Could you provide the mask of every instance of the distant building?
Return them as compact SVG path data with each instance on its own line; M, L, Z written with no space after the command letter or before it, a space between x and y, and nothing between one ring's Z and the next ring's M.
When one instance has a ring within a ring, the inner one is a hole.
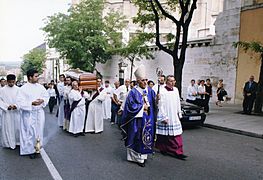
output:
M58 81L59 79L59 74L61 74L70 67L65 63L65 60L60 58L60 54L53 48L49 48L47 45L47 43L44 43L36 47L37 48L43 49L46 51L47 55L47 57L45 61L45 68L41 76L41 81L46 82L50 82L51 80Z

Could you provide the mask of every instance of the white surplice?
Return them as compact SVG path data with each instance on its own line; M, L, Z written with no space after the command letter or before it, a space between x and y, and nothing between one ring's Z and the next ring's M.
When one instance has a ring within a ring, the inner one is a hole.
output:
M180 120L181 116L182 118L180 99L178 89L175 87L173 87L173 91L168 91L164 87L160 93L160 98L158 106L159 108L157 119L156 134L164 135L175 136L182 134L182 128ZM165 119L167 122L167 124L162 123Z
M49 96L45 88L41 85L37 83L33 84L31 83L27 83L21 87L17 97L17 102L19 109L20 107L21 115L20 138L20 154L23 155L31 154L35 152L34 146L35 146L37 138L40 138L40 144L43 145L44 143L43 133L44 129L45 119L44 107L48 104ZM33 107L32 102L37 100L38 99L43 99L44 101L43 103L38 106L34 106Z
M103 131L103 108L102 104L103 102L106 98L106 93L102 91L93 101L89 104L87 117L86 122L85 132L93 132L98 133Z
M2 124L2 139L1 137L3 147L7 147L13 149L18 145L20 144L19 134L20 124L20 114L19 109L13 110L7 110L10 105L17 105L16 99L18 94L19 88L20 87L14 86L12 87L6 86L5 87L0 89L0 107L2 111L2 116L1 120Z
M111 99L113 95L113 91L112 87L108 86L110 87L105 88L107 87L104 88L102 92L104 92L106 95L105 102L104 100L102 104L103 108L103 118L106 119L110 119L111 117Z
M57 88L59 93L59 99L60 105L59 103L58 121L58 125L59 127L63 126L64 120L64 116L65 118L64 113L64 93L65 87L64 82L60 82L57 84Z
M2 113L2 109L0 109L0 128L2 123L1 121ZM1 89L4 87L0 86L0 90Z
M74 101L79 101L78 105L75 108L72 112L71 114L69 128L69 132L75 134L83 132L84 126L86 109L85 102L85 98L88 98L88 94L84 91L84 95L82 96L80 92L76 90L72 89L68 95L69 101L71 106Z

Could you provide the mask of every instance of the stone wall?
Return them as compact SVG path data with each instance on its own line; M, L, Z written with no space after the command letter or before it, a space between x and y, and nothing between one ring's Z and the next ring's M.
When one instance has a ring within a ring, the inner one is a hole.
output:
M232 46L233 42L238 41L239 37L240 10L241 2L238 0L233 0L224 5L224 11L220 13L215 22L215 30L216 34L213 38L207 39L210 45L206 46L199 40L197 40L191 44L187 50L186 59L183 72L183 81L182 94L183 98L186 98L186 91L191 79L203 79L210 78L214 86L213 90L214 94L212 101L216 101L215 92L218 79L224 79L225 88L231 98L231 103L234 103L236 78L237 50ZM156 82L155 70L158 66L163 69L165 75L173 74L173 70L172 57L162 51L153 51L155 58L154 60L144 60L135 62L135 67L142 63L146 65L148 78ZM105 78L112 80L118 78L118 62L121 57L115 56L104 65L98 64L97 69L101 71ZM125 70L125 78L130 78L130 64Z

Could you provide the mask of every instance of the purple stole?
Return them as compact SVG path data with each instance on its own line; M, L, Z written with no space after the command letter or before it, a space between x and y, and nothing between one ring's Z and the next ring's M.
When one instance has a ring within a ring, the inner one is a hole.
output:
M102 87L98 90L97 91L93 96L92 99L92 102L99 94L104 88Z

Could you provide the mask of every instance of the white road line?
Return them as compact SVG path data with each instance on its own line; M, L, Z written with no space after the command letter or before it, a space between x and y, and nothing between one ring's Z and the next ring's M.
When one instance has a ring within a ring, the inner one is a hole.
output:
M41 151L40 155L41 153L42 158L44 161L50 173L54 180L62 180L62 178L58 172L54 165L47 154L43 148L42 147Z

